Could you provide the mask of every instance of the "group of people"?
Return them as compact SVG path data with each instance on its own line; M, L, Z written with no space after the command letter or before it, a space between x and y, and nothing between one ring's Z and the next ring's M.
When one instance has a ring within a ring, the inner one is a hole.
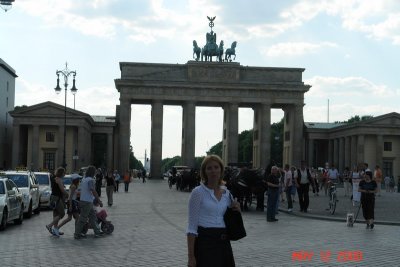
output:
M339 183L341 177L338 171L333 164L329 168L329 165L322 171L320 177L316 174L315 170L307 168L303 160L299 169L297 169L286 164L283 170L276 166L272 166L271 171L266 173L265 178L265 182L268 186L267 219L268 222L275 222L279 220L274 217L278 214L279 202L279 196L281 192L286 193L287 204L288 212L292 212L295 192L297 191L299 200L300 211L307 213L309 205L309 198L310 184L315 195L318 196L319 189L325 188L325 194L331 193L328 189L330 185ZM374 217L375 195L380 196L380 190L382 179L382 172L379 166L376 166L374 172L369 169L367 163L357 166L351 171L347 167L342 177L344 182L345 196L352 196L353 202L361 202L362 212L367 225L367 229L374 229Z
M59 229L74 218L75 220L75 229L74 238L77 239L85 238L87 236L82 232L86 222L94 229L95 237L99 237L104 236L97 223L95 212L93 205L96 203L101 207L103 206L95 187L95 180L96 168L93 166L89 166L86 171L85 176L80 183L78 177L74 178L70 188L69 195L66 191L62 180L65 175L65 169L61 167L56 170L54 175L51 178L51 184L52 192L50 200L53 207L53 218L51 222L46 225L46 229L53 235L58 237L63 234ZM65 209L64 204L66 199L68 199L67 206L68 217L59 224L60 220L65 216ZM80 189L78 198L78 184Z

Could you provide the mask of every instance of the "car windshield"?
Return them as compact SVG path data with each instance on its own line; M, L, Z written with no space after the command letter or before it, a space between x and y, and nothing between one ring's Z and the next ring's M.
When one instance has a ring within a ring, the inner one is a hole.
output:
M5 190L4 183L2 180L0 183L0 194L5 194Z
M49 176L46 174L35 174L36 177L38 181L39 185L49 185Z
M28 175L18 174L6 174L6 176L16 184L18 188L28 187Z
M72 182L72 177L64 177L63 180L64 185L70 185Z

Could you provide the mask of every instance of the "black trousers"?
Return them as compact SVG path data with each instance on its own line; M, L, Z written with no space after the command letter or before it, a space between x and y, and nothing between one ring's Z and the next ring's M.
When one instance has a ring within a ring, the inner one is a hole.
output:
M291 190L292 192L292 186L291 186L289 187L288 187L286 191L285 191L287 199L288 207L288 209L292 209L293 208L293 204Z
M361 197L361 201L362 207L363 216L365 220L374 219L374 213L375 199L375 195L373 194L367 194L363 193Z
M305 184L300 184L299 188L297 188L299 201L300 209L302 211L308 212L307 211L309 204L309 183Z
M198 227L198 236L195 242L195 255L197 267L234 267L235 265L231 244L226 232L226 228L208 228Z

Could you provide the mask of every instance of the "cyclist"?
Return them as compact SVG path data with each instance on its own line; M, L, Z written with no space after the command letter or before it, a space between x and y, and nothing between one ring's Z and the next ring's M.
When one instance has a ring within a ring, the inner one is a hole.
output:
M332 193L334 189L332 186L336 186L336 185L339 181L339 173L337 169L335 167L333 163L327 173L327 185L329 189L329 199L331 199ZM331 209L328 206L327 210Z

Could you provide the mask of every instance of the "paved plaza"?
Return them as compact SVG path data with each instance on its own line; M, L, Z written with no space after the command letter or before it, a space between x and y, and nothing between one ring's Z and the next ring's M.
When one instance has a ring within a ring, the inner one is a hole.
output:
M151 180L144 184L136 180L130 186L130 193L124 193L122 184L119 193L114 194L114 205L110 208L106 208L115 227L114 234L94 239L92 230L89 230L88 239L78 240L73 239L74 223L68 223L63 230L66 234L59 239L50 235L44 227L51 219L51 211L46 211L25 220L22 225L9 224L6 230L0 233L0 267L11 266L186 266L187 254L185 230L187 222L187 206L189 193L169 189L166 182L162 180ZM337 214L330 216L344 221L312 219L313 216L328 217L318 207L317 202L324 207L328 199L324 196L317 197L311 196L310 212L305 215L295 211L293 215L282 212L276 217L280 220L275 223L267 223L265 213L255 211L252 205L251 211L243 213L244 220L248 236L241 240L232 243L237 266L399 266L398 257L399 251L400 229L398 225L379 224L379 221L399 221L398 204L386 207L387 218L380 218L380 204L391 199L399 201L400 193L390 195L384 192L382 197L377 198L377 218L378 223L373 231L366 230L364 223L357 223L352 227L347 227L344 220L346 212L339 204ZM102 200L106 203L105 191L103 187ZM341 196L339 203L344 203ZM296 199L295 210L298 208Z

